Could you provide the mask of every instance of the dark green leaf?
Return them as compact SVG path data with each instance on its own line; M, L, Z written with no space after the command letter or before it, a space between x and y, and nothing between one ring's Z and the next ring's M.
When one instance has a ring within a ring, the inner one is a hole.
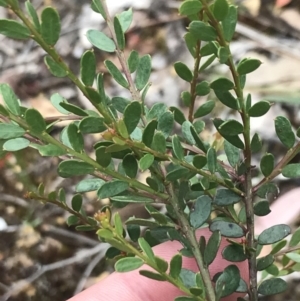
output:
M57 10L51 7L47 7L42 11L41 16L41 34L45 42L50 45L53 46L55 45L59 38L61 28L60 19Z
M3 150L8 151L17 151L28 147L30 143L30 141L24 138L13 138L15 139L7 140L3 145Z
M264 270L270 266L274 261L274 256L270 254L268 255L257 259L257 270L260 271Z
M157 126L157 121L155 120L151 120L147 125L144 130L142 140L145 145L149 147L151 146L153 139L155 131Z
M171 133L173 129L174 121L174 114L169 111L165 111L158 119L158 121L157 130L161 131L165 137L166 138L168 138Z
M266 153L262 158L260 163L260 167L263 175L266 177L268 177L272 172L274 168L274 156L270 153Z
M217 293L221 293L221 296L224 297L230 295L236 291L239 285L240 281L240 272L237 266L233 265L229 265L224 269L223 273L219 276L217 281L216 284L216 289Z
M127 128L128 134L131 134L137 126L140 120L141 114L142 113L141 104L137 101L133 101L125 108L124 113L124 121Z
M193 126L190 121L185 121L182 125L182 130L181 128L183 136L187 142L193 145L196 143L194 138L191 132L191 129Z
M218 128L219 132L223 135L235 136L236 135L243 133L244 129L243 125L237 121L233 119L232 120L228 120L222 123Z
M84 110L77 106L69 103L62 102L61 101L60 106L63 108L71 113L72 113L79 116L88 116L88 113L84 111Z
M123 165L123 167L127 176L131 178L135 178L137 175L138 168L138 164L136 158L131 154L127 154L124 158L122 163Z
M150 77L151 71L151 59L150 55L145 55L140 58L138 66L136 72L135 82L137 90L142 90L146 85L147 84Z
M154 160L154 156L151 154L145 154L139 161L139 165L141 170L144 171L146 170L153 164Z
M81 194L77 194L75 195L74 195L71 202L72 208L75 211L79 212L82 206L82 200L83 202Z
M106 147L104 146L100 146L102 147L97 148L95 152L96 158L97 163L98 163L103 167L108 167L110 165L111 161L111 154L106 152Z
M215 93L218 99L226 106L235 110L237 110L239 109L239 105L237 100L230 92L222 90L214 90Z
M30 36L30 31L24 26L15 20L1 19L0 22L0 34L4 35L10 38L17 39L28 39Z
M76 186L75 191L79 193L87 192L91 191L95 191L97 190L105 183L104 180L96 178L88 178L90 179L85 179L79 182Z
M177 135L174 135L172 138L172 143L173 151L175 155L179 160L183 160L184 156L184 151L182 146L180 142L180 140Z
M155 262L155 256L151 247L147 241L143 238L142 237L138 239L138 243L140 247L145 254L150 260L151 262Z
M113 62L109 60L105 60L104 63L107 69L111 75L119 85L123 86L124 88L128 88L129 86L128 82L127 81L124 77L120 70L119 70Z
M215 17L218 21L223 21L226 17L228 13L229 9L229 6L227 0L216 0L213 7L213 13Z
M82 152L84 147L84 142L82 134L80 133L76 124L72 123L68 125L67 130L67 134L71 145L74 150L78 152Z
M81 79L85 86L91 86L93 85L96 72L96 61L95 56L93 51L89 50L82 55L80 63L80 69Z
M30 1L26 1L25 3L26 9L32 20L35 27L38 32L40 32L40 23L39 18L35 9L31 3Z
M119 259L116 263L115 266L116 273L117 272L121 272L119 273L127 272L135 270L139 268L144 264L143 260L137 257L127 257Z
M190 132L196 144L199 148L200 149L204 152L206 153L207 151L207 144L206 144L201 140L194 127L192 126L190 126Z
M262 201L258 201L260 202L255 203L254 208L254 214L258 216L263 216L267 215L271 212L269 204L269 202L264 200Z
M160 272L165 273L167 271L168 267L168 262L162 258L157 256L155 256L155 262Z
M114 18L114 28L116 36L118 46L120 50L123 50L125 46L125 38L124 33L119 19L116 15Z
M207 158L203 155L195 155L193 159L193 164L196 168L201 169L207 164Z
M133 17L133 13L132 8L127 9L129 10L124 11L119 15L118 16L120 23L122 27L123 32L125 33L129 28L132 22Z
M62 162L61 162L58 167L58 173L61 177L65 178L74 176L85 175L94 172L94 167L88 163L76 160L66 160Z
M181 98L183 102L184 105L188 107L190 106L191 102L191 96L190 92L186 91L183 91L181 94Z
M275 254L281 250L286 246L287 242L287 240L283 240L279 242L273 245L272 244L272 249L271 254Z
M300 228L298 228L292 235L291 239L289 243L289 246L292 247L293 247L299 244L300 240Z
M244 236L244 232L242 228L238 225L234 223L230 222L223 221L221 220L216 220L218 221L213 221L211 225L210 226L210 230L213 231L219 230L220 231L222 236L229 237L238 238Z
M107 182L101 186L97 192L97 194L100 199L107 198L114 196L120 193L125 191L129 188L129 184L126 182L119 180L113 180L115 181Z
M141 231L140 227L141 226L137 225L128 224L126 228L127 228L127 231L130 238L133 242L137 242L138 238L140 237Z
M256 70L261 64L262 62L256 59L246 58L248 59L245 59L241 60L237 67L237 72L241 75L247 74L252 72Z
M259 117L265 115L269 110L271 106L270 102L266 101L260 101L256 103L248 110L249 117Z
M282 174L284 177L291 178L299 178L300 176L300 163L292 163L294 164L289 164L285 166L282 170Z
M97 117L90 116L83 118L80 122L78 126L81 133L85 134L92 133L100 133L106 130L106 127L104 123L104 118L100 117Z
M269 228L263 231L258 237L258 243L263 245L272 244L277 242L281 240L287 236L291 233L291 230L289 226L282 224L278 225L276 225Z
M201 72L205 70L213 63L216 58L216 55L212 54L214 55L212 55L203 63L199 69L200 73Z
M139 64L139 55L137 51L133 50L130 53L129 57L128 58L128 66L129 70L131 73L135 72Z
M162 132L156 132L154 135L153 140L151 146L152 149L159 152L164 154L166 150L166 141L164 136Z
M263 185L257 190L257 195L262 198L268 198L270 193L274 197L275 198L278 196L279 192L279 190L277 186L273 183L267 183Z
M228 189L222 188L217 190L216 195L214 199L214 204L218 205L219 206L226 206L231 205L237 203L241 200L241 196L240 196Z
M260 150L262 147L262 143L261 139L257 133L255 133L252 138L251 141L251 150L252 152L256 152L260 151Z
M179 277L182 266L182 256L181 254L177 254L173 256L170 262L170 270L169 272L170 276L176 279Z
M232 244L230 244L223 249L222 253L222 257L227 260L233 262L239 262L243 261L247 259L247 256L244 250L242 245Z
M295 143L295 135L292 129L290 121L285 117L281 116L277 116L275 120L275 127L276 133L281 142L289 149L293 147Z
M113 97L111 101L112 101L112 105L113 105L115 109L121 113L124 113L124 111L126 107L131 101L128 99L121 97Z
M116 48L114 41L108 37L103 33L97 30L88 30L88 32L86 34L87 38L92 45L101 50L108 52L114 52Z
M96 12L101 14L104 19L106 19L106 14L104 9L103 8L102 4L100 0L93 0L91 6L92 10L94 10Z
M44 59L44 61L51 74L55 76L56 77L65 77L67 76L67 72L56 62L49 56L45 56Z
M176 62L174 65L175 70L179 77L188 82L191 82L193 78L193 74L192 72L184 63L180 62Z
M212 82L211 81L210 87L211 89L216 90L222 91L226 91L230 90L234 88L234 83L227 78L221 77L219 77L219 78Z
M229 49L225 47L220 47L218 50L219 63L220 62L222 64L226 64L230 55Z
M1 104L0 105L0 114L4 116L9 116L9 113L5 107ZM0 90L1 92L1 87Z
M72 215L68 217L67 221L67 225L70 226L76 225L79 221L79 218L76 216Z
M160 274L155 273L148 270L140 270L139 273L141 275L154 280L161 281L166 281L166 279Z
M163 103L155 103L149 111L147 115L147 119L149 120L154 119L158 119L162 114L168 110L168 107Z
M179 8L179 13L180 15L184 15L188 16L194 14L196 14L201 10L202 6L201 2L196 0L189 0L182 2L182 3Z
M200 196L195 202L194 209L190 214L190 225L196 229L202 226L209 217L211 213L212 202L210 197L206 196Z
M210 93L210 85L208 81L203 81L199 83L196 86L196 91L195 89L196 94L200 96L204 96Z
M222 21L222 25L225 39L227 42L230 42L235 32L235 28L237 23L238 17L237 6L235 5L230 5L229 8L226 18Z
M210 237L204 250L204 263L205 261L206 265L210 265L213 262L217 255L221 241L221 236L220 231L214 231Z
M17 125L9 123L0 123L0 139L8 139L21 137L25 134L25 130Z
M20 104L18 99L15 94L11 88L8 84L4 83L5 84L0 84L0 91L2 95L4 101L8 109L12 114L16 115L20 115L21 113Z
M229 164L235 169L240 161L240 150L226 140L224 142L224 147L225 153L227 157Z
M258 293L264 295L271 295L278 294L284 292L287 288L287 284L283 279L279 278L272 278L263 281L258 288Z
M192 174L191 174L190 170L185 168L186 167L179 167L170 171L166 176L166 180L169 181L175 181L179 179L187 179L192 177L194 175Z
M193 35L189 32L184 35L185 43L190 53L193 57L195 57L197 41ZM196 2L200 3L197 1L196 1Z
M196 110L194 114L194 118L197 118L202 117L209 114L214 109L215 105L215 101L211 100L209 101L208 101L203 104Z
M208 149L207 154L207 165L208 169L212 174L216 172L217 162L217 156L216 151L214 147L212 147Z
M217 36L217 33L215 29L211 26L201 21L192 21L189 26L189 30L198 40L205 41L211 41L216 40Z

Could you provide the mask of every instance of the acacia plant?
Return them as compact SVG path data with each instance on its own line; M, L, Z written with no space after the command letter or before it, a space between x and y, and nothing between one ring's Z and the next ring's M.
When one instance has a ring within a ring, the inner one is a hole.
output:
M300 164L289 163L300 150L300 145L288 119L279 115L275 120L275 127L278 138L288 151L278 160L270 153L261 154L262 142L258 134L250 131L253 118L264 116L271 107L271 103L263 100L252 105L250 95L244 95L247 74L259 68L261 62L253 58L245 58L235 63L230 50L230 43L234 35L238 14L238 8L225 0L186 0L181 3L178 13L190 21L183 39L195 64L191 67L179 62L173 64L177 75L190 86L181 96L187 115L178 107L156 102L151 108L145 104L151 84L149 80L151 73L151 57L147 55L141 56L133 49L127 58L124 52L126 32L130 26L133 14L131 9L114 16L110 16L105 0L92 0L92 9L104 18L110 33L106 34L97 30L90 30L85 34L93 46L105 52L115 53L121 65L120 71L111 60L104 61L107 71L120 86L131 93L130 99L108 96L105 91L103 74L96 72L96 59L93 50L88 50L82 55L79 76L73 73L57 51L55 45L60 36L60 20L58 12L52 7L46 7L39 16L29 0L24 5L15 0L0 0L0 5L12 11L19 19L0 19L0 33L14 39L33 39L46 53L44 60L50 72L57 77L68 77L94 106L94 110L86 110L69 102L57 93L51 96L52 105L65 116L56 120L44 118L36 109L24 107L8 84L2 83L0 89L4 103L0 105L0 138L3 142L3 151L16 151L30 147L36 149L42 156L59 157L58 175L64 178L89 175L77 184L71 203L67 204L64 189L46 194L42 183L36 191L27 192L29 198L56 204L71 213L67 221L68 225L75 225L79 231L95 231L101 240L111 244L106 257L116 259L115 269L120 273L140 268L145 263L155 271L140 270L140 275L157 280L170 282L184 293L175 300L201 300L216 301L235 292L245 292L251 301L258 301L258 294L267 295L279 293L286 289L286 282L278 277L298 270L300 232L296 230L288 244L284 238L291 233L289 226L281 224L264 230L258 237L254 235L254 215L263 216L270 212L267 197L269 193L277 193L278 189L272 181L280 174L288 178L300 177ZM235 112L235 119L214 118L212 122L218 134L218 140L209 143L203 139L201 133L206 125L202 119L214 109L217 101ZM125 206L130 203L143 203L152 219L144 219L132 217L123 223L118 212L112 218L111 209ZM109 198L111 203L93 216L88 216L82 207L82 193L95 190L99 199ZM166 240L177 240L182 244L182 248L169 263L153 253L151 247ZM200 80L198 76L214 62L226 65L231 73L230 78L219 77L210 82ZM222 237L227 238L230 244L222 250L222 256L233 263L216 275L211 275L208 268L215 259ZM252 157L255 152L260 156L261 181L254 186L252 179ZM88 135L101 133L101 139L94 144L94 154L87 153L84 142ZM194 257L199 269L198 273L182 268L182 256ZM250 283L246 283L240 276L240 272L235 263L248 260ZM194 232L201 227L208 227L213 233L206 242L203 236L198 241ZM69 124L62 129L58 139L52 133L52 127L62 120L70 120ZM263 245L274 245L270 254L257 259ZM137 176L141 173L147 173L146 182L140 181ZM263 271L263 280L257 284L257 271ZM162 204L167 213L160 213L155 204ZM217 100L204 100L200 98L209 94ZM300 137L299 129L296 134Z

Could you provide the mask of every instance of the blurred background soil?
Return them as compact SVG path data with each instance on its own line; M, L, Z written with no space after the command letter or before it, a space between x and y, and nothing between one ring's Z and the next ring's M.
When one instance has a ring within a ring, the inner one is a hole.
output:
M58 177L56 173L58 159L41 157L32 148L12 154L1 152L0 171L0 301L53 300L62 301L108 275L113 269L113 263L105 261L104 256L107 246L98 242L94 233L79 233L65 223L68 216L63 210L50 204L46 205L23 198L26 191L35 191L42 181L49 192L64 186L67 193L67 199L71 198L79 178L65 179ZM272 109L264 117L256 119L253 123L253 132L259 133L263 139L265 151L270 151L279 159L286 151L276 137L273 122L277 115L287 116L296 130L300 127L300 1L282 0L240 0L235 2L240 6L239 21L232 49L236 61L243 57L253 56L264 62L260 69L247 77L247 91L252 94L253 102L264 99L274 102ZM147 98L149 105L162 100L169 105L181 105L180 94L186 87L184 82L176 77L172 65L175 61L180 60L191 66L192 60L183 42L183 37L188 22L176 13L181 1L139 0L108 1L112 15L133 6L134 12L134 19L132 27L126 35L127 43L126 52L135 49L142 54L149 53L153 60L152 86ZM43 62L44 52L32 41L16 41L0 36L0 82L10 83L24 105L36 108L46 117L59 115L48 100L53 93L59 93L71 102L86 108L91 107L68 79L51 77ZM62 24L62 35L57 45L57 50L78 75L80 57L86 49L91 47L85 36L85 32L89 29L107 30L100 15L93 12L89 6L89 1L77 0L32 0L33 4L40 14L44 6L53 5L58 9ZM283 295L261 299L267 301L288 300L293 301L300 300L299 275L289 279L289 290ZM84 197L85 210L91 215L100 207L95 193L86 193ZM220 75L227 76L228 72L224 66L214 66L200 76L210 81ZM282 194L300 185L299 180L290 180L280 177L276 180ZM105 74L108 95L129 96ZM98 62L97 72L105 72L103 61L108 58L117 63L116 58L111 54L104 53L95 49ZM120 210L124 219L130 215L142 215L141 206L131 207ZM218 105L211 115L227 119L233 112ZM208 126L204 134L209 140L213 135L210 119L206 118ZM14 18L11 13L0 7L0 18ZM294 210L299 215L299 205L285 210ZM290 221L292 226L298 226L300 220ZM93 141L86 141L87 149L92 147ZM299 162L298 155L293 162ZM199 103L207 99L201 98ZM259 181L259 173L255 180Z

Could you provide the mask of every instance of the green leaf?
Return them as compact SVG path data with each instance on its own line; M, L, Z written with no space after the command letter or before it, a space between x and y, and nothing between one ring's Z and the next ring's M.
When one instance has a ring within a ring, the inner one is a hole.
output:
M230 5L229 8L226 18L222 21L222 25L225 39L229 43L232 39L234 35L237 22L238 18L238 14L237 7L236 5Z
M79 222L79 218L76 216L72 215L68 217L67 222L66 222L68 226L72 226L77 224Z
M262 158L260 163L260 167L262 174L266 177L268 177L272 172L274 168L274 165L275 159L272 153L266 153Z
M226 17L228 13L229 9L229 6L227 0L216 0L213 7L213 13L215 17L218 21L223 21Z
M141 170L144 171L146 170L153 164L154 160L154 156L151 154L145 154L139 161L139 165Z
M258 216L263 216L267 215L271 212L269 204L269 202L264 200L262 201L260 201L254 204L254 214Z
M193 164L197 169L201 169L207 164L207 160L206 156L202 155L195 155L193 159Z
M281 250L286 246L287 242L287 240L283 240L279 242L273 245L272 244L272 249L271 254L275 254Z
M44 61L47 67L51 74L55 76L56 77L65 77L67 76L67 72L57 63L49 56L45 56L44 59Z
M50 99L52 104L55 108L56 110L65 115L68 115L70 112L61 107L60 104L62 102L67 102L60 94L56 93L52 95Z
M247 256L243 248L243 246L235 244L230 244L223 249L222 253L222 257L227 260L233 262L238 262L245 261L247 258Z
M61 156L66 154L68 152L62 148L52 144L43 145L31 143L30 146L31 147L38 150L41 156L52 156L50 157L57 156Z
M151 146L152 149L156 151L164 154L166 150L166 141L164 136L162 132L156 132L154 135L153 140Z
M139 273L141 275L154 280L161 281L166 281L166 279L160 274L155 273L148 270L140 270Z
M71 205L73 210L79 212L81 210L83 199L82 200L82 196L81 194L77 194L75 195L74 195L71 201Z
M97 117L90 116L83 118L80 122L78 126L79 129L82 134L96 133L100 133L106 130L106 127L104 123L104 118L100 117Z
M76 192L81 193L85 192L94 191L98 190L105 182L104 180L96 178L88 178L90 179L85 179L81 181L76 185L75 190Z
M91 86L93 85L96 73L96 60L94 52L90 50L88 50L82 55L80 63L80 69L81 79L85 86Z
M111 201L112 200L116 202L129 203L153 203L153 199L150 198L137 195L122 195L120 196L115 196L111 197Z
M218 128L218 129L221 134L221 135L225 135L234 136L243 133L244 129L243 125L236 120L232 119L233 120L228 120L223 122Z
M251 151L254 152L259 152L262 147L262 143L261 139L257 133L255 133L252 138L251 141Z
M157 121L155 120L151 120L147 125L144 130L142 138L143 143L148 147L150 147L152 143L155 131L157 126Z
M270 194L274 196L272 197L277 197L279 193L279 188L273 183L267 183L263 185L257 190L257 195L262 198L268 198L269 193Z
M61 28L60 19L57 10L51 7L47 7L42 11L41 16L41 34L45 42L50 45L53 46L55 45L59 38Z
M230 265L225 268L223 272L218 278L216 284L216 291L223 297L230 295L236 291L239 285L240 281L240 272L237 266L233 265Z
M33 109L27 109L25 113L25 119L27 123L30 127L33 132L40 133L44 132L46 129L46 123L42 115L37 110Z
M60 106L63 108L71 113L72 113L79 116L88 116L88 113L84 111L84 110L77 106L69 103L63 102L62 103L61 101Z
M292 129L290 121L285 117L281 116L277 116L275 120L275 127L276 133L281 142L289 149L293 147L295 143L295 135Z
M188 82L191 82L193 79L193 74L192 72L184 63L180 62L176 62L174 65L175 70L178 76L184 80Z
M116 233L120 236L123 236L123 233L124 231L122 222L119 212L116 212L114 216L114 225Z
M218 50L218 54L219 62L222 64L226 64L228 61L230 54L229 49L225 47L220 47Z
M300 263L300 255L299 253L289 252L291 253L287 253L286 256L293 261L297 263Z
M289 226L283 224L279 224L271 227L263 231L258 237L258 243L262 245L272 244L277 242L281 240L287 236L291 233L291 230Z
M11 88L8 84L0 84L0 91L3 97L3 99L8 109L12 114L16 115L20 115L21 113L20 104L18 99L15 94ZM0 27L1 29L1 24Z
M195 57L196 51L197 40L195 38L190 32L188 32L184 35L185 43L190 53L193 57ZM199 3L201 2L196 1Z
M26 131L22 128L17 125L8 123L0 123L0 139L8 139L22 137L25 133Z
M190 92L186 91L183 91L181 94L181 98L185 106L189 107L191 103L191 96Z
M212 147L208 149L207 154L207 165L208 169L212 174L216 172L217 162L217 156L216 151L214 147Z
M188 16L191 15L196 14L201 10L202 6L201 2L196 0L189 0L182 2L182 3L179 8L179 13L180 15L184 15Z
M299 178L300 176L300 163L292 163L294 164L289 164L285 166L282 170L282 175L287 178Z
M29 146L30 142L30 141L24 138L13 138L15 139L7 140L3 145L3 150L8 151L16 151L27 148Z
M299 244L300 240L300 228L298 228L292 235L291 240L290 238L289 246L292 247L293 247Z
M268 255L257 259L257 270L260 271L264 270L269 267L273 263L275 259L273 255L269 254Z
M165 273L167 271L168 267L168 262L162 258L157 256L155 256L155 262L158 268L161 273Z
M26 1L25 4L27 12L30 16L37 31L40 32L40 23L39 18L35 9L31 3L30 1Z
M128 99L121 97L113 97L111 101L112 103L112 104L117 111L121 113L124 113L124 111L127 105L130 104L131 101Z
M200 196L195 202L194 206L194 210L190 213L190 218L189 218L191 226L196 229L202 226L209 217L211 213L212 203L211 198L207 196Z
M237 100L230 92L222 90L214 90L215 93L218 99L226 106L235 110L237 110L239 109L239 105Z
M103 8L102 4L100 0L93 0L91 6L92 10L96 12L101 14L104 19L106 19L106 14L104 9Z
M210 88L214 90L226 91L230 90L234 88L234 83L230 80L228 78L222 77L220 77L214 81L210 83Z
M284 292L287 288L287 284L283 279L279 278L272 278L263 281L258 288L258 293L264 295L271 295L278 294Z
M106 152L106 147L104 146L100 146L102 147L97 148L95 152L96 158L97 163L98 163L103 167L108 167L110 165L111 161L111 154Z
M125 88L128 88L129 86L128 82L127 81L124 77L120 70L117 68L113 62L109 60L105 60L104 63L107 69L111 75L115 80L118 84Z
M201 21L192 21L189 26L189 30L198 40L205 41L211 41L216 40L217 36L217 33L215 29L211 26Z
M119 19L116 15L114 18L114 28L116 36L118 46L120 50L123 50L125 47L125 38L124 33Z
M137 89L140 91L145 87L149 80L151 72L151 56L149 55L145 55L140 58L136 72L135 81L134 80Z
M194 118L199 118L209 114L214 109L215 105L215 101L211 100L209 101L208 101L203 104L196 110L194 114Z
M97 30L88 30L86 34L87 38L92 45L101 50L108 52L113 52L116 50L116 46L113 40L108 37L103 33Z
M204 263L205 261L206 265L210 265L213 262L217 255L221 241L221 236L220 231L214 231L210 237L204 250Z
M189 121L185 121L182 125L182 130L181 128L183 136L187 142L193 145L196 143L194 138L191 132L191 128L194 126Z
M209 94L211 89L210 86L209 82L207 81L202 81L196 85L196 89L195 90L196 94L200 96L204 96Z
M147 241L142 237L138 239L138 243L140 247L145 254L149 259L151 262L155 262L155 256L151 247Z
M249 117L260 117L266 114L269 110L271 106L270 102L266 101L260 101L256 103L248 110Z
M107 182L101 186L97 192L98 197L101 199L108 198L116 195L127 190L129 188L129 184L126 182L119 180L113 180L115 181Z
M207 151L207 144L206 144L201 140L194 127L192 126L190 126L190 132L196 144L199 148L200 149L204 152L206 153Z
M234 223L230 222L223 221L221 220L216 220L218 221L213 221L210 226L210 230L213 231L219 230L222 236L228 237L237 238L244 236L244 232L242 228L238 225Z
M182 146L180 140L177 135L174 135L172 138L172 145L173 151L178 160L183 160L184 156L184 151Z
M133 242L137 242L138 238L140 237L141 231L140 226L138 225L134 225L128 224L126 228L127 228L127 231L130 238Z
M126 257L118 260L115 265L115 270L120 273L127 272L135 270L139 268L144 264L143 260L137 257Z
M224 142L224 147L225 153L227 157L229 164L235 169L240 161L240 150L236 147L230 143L226 140Z
M167 139L173 130L174 120L174 115L170 111L166 111L159 117L158 121L157 130L162 132L165 138Z
M183 268L180 273L180 279L183 283L186 288L196 287L197 286L196 279L196 273L190 270Z
M6 109L1 103L0 106L0 114L4 116L9 116L9 113ZM1 87L0 90L1 92Z
M84 147L84 142L82 134L80 133L76 124L72 123L70 124L69 124L67 128L67 132L68 138L73 149L77 152L82 152Z
M131 134L137 126L140 120L141 114L142 113L141 104L137 101L133 101L127 106L126 107L124 111L124 121L127 128L128 134Z
M131 154L127 154L124 158L122 164L124 169L127 176L131 178L136 178L138 169L138 164L136 158Z
M60 163L58 167L58 173L61 177L65 178L75 176L84 175L89 174L94 172L94 167L88 163L76 160L65 160Z
M262 62L256 59L247 58L240 61L237 67L237 73L238 71L239 75L242 75L250 73L254 71L260 66Z
M132 50L129 55L127 63L128 63L128 67L130 72L131 73L135 72L139 64L139 53L137 51L133 50Z
M30 36L30 32L27 27L24 26L18 22L13 20L3 19L1 19L0 22L0 34L1 34L13 39L28 39Z
M156 119L158 119L162 114L168 110L168 107L163 103L155 103L152 107L147 114L147 120Z
M119 15L118 16L120 23L122 27L123 32L125 33L129 28L132 22L133 18L133 13L132 8L127 9L129 10L124 11Z
M217 190L213 203L219 206L225 206L232 205L239 202L241 200L241 196L240 196L228 189L222 188Z
M187 179L192 177L194 175L192 174L191 174L190 170L184 167L177 167L169 172L166 176L166 180L169 181L175 181L179 179Z
M205 122L202 120L198 120L194 122L193 125L197 133L199 134L204 130L205 126Z
M169 275L175 279L179 278L180 273L182 266L182 256L181 254L177 254L173 256L170 262L170 266Z

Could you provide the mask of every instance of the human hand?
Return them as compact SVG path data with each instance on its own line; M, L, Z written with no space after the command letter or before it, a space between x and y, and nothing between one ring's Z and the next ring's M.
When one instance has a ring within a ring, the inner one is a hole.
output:
M141 276L137 270L125 273L113 273L105 279L70 299L68 301L154 301L172 301L179 296L184 295L178 288L167 282L163 282L154 280ZM169 241L153 248L156 255L161 257L168 261L183 247L178 241ZM229 244L226 239L222 237L221 244L216 258L209 268L211 276L213 276L217 273L223 271L225 267L233 263L223 259L221 253L225 246ZM191 270L195 272L199 270L194 259L185 257L183 257L183 267ZM248 284L248 270L247 261L235 263L239 269L242 277ZM197 237L204 236L207 241L211 234L208 228L197 231ZM237 293L221 299L223 301L235 301L237 297L241 297L245 294ZM144 265L141 269L151 269L145 266Z

